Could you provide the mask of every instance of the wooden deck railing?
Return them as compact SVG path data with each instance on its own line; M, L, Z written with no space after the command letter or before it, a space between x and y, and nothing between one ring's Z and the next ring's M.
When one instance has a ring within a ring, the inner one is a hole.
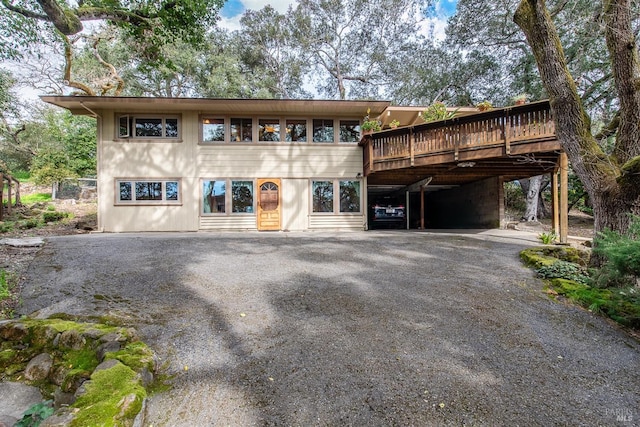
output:
M505 147L505 154L510 155L510 144L555 138L555 127L548 100L524 105L492 110L487 112L413 126L378 132L363 139L364 153L365 173L374 171L373 162L409 159L412 166L413 160L418 157L447 153L454 153L454 160L458 160L458 153L463 150L470 150L500 145Z

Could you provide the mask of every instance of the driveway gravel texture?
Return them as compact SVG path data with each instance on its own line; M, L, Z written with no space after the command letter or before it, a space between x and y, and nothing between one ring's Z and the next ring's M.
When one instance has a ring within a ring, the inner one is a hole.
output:
M149 398L145 425L150 426L376 426L552 426L556 425L589 426L637 425L640 415L640 344L623 330L581 308L552 300L543 292L544 283L519 261L518 251L536 244L535 235L502 232L434 233L384 230L376 232L103 234L51 237L29 267L23 290L22 313L45 317L58 312L87 316L112 315L137 328L143 340L157 352L174 388Z

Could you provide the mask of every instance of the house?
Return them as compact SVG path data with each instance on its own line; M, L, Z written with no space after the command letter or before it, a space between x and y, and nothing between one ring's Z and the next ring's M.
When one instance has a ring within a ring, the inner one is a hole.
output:
M391 213L398 206L404 217L401 226L408 228L497 228L504 220L502 183L547 172L557 177L562 154L547 101L480 113L474 108L460 109L455 119L425 124L417 117L422 108L392 106L386 101L357 101L50 96L41 99L77 114L91 115L98 120L98 229L107 232L230 230L362 230L374 225L374 213L381 209ZM366 113L386 124L398 119L402 126L397 129L386 129L363 138L359 131L362 118Z
M364 229L366 220L366 197L359 129L360 121L369 108L372 115L379 115L389 106L389 102L377 101L260 100L58 96L43 96L44 101L68 109L74 114L92 115L97 119L98 145L98 229L108 232L227 230L275 230Z

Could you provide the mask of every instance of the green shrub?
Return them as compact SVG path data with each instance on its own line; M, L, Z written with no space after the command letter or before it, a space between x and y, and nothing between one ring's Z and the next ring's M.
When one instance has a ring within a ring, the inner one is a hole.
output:
M40 222L39 219L35 218L31 218L23 221L19 223L18 227L21 229L31 229L36 228L40 226Z
M14 227L14 224L9 222L7 223L0 223L0 233L5 233L13 231Z
M8 284L6 271L2 269L1 271L0 269L0 300L7 298L9 295L9 288Z
M68 217L70 215L66 212L49 211L42 213L43 221L46 223L55 222L59 221Z
M599 287L626 286L635 283L640 277L640 216L632 216L631 223L629 229L625 235L618 232L606 230L598 234L594 240L594 244L593 253L603 257L605 261L604 265L595 273L595 282Z
M558 260L552 264L540 267L536 271L538 277L548 279L553 279L557 278L569 280L585 285L589 283L589 278L586 269L576 264L566 261Z
M546 233L540 233L538 236L539 240L540 239L543 244L552 244L556 241L558 237L554 230L550 232Z

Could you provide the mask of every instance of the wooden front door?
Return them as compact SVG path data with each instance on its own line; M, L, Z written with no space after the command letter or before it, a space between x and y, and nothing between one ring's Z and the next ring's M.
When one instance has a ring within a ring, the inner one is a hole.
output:
M258 223L257 228L262 231L281 230L281 219L280 192L281 184L280 179L258 179Z

